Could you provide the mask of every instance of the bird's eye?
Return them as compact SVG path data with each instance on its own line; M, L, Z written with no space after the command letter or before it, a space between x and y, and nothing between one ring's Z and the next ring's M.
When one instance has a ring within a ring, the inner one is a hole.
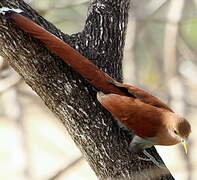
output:
M175 134L179 134L178 133L175 129L174 132Z

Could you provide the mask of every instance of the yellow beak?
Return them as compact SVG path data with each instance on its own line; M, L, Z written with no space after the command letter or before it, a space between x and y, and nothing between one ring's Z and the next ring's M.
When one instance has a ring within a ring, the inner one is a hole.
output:
M186 155L188 151L188 144L186 139L182 139L181 142L181 144L183 145Z

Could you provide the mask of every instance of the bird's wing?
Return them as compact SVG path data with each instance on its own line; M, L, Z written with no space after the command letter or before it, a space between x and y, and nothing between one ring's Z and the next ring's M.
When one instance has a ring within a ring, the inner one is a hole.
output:
M140 100L132 98L133 97L124 96L116 94L105 94L101 92L97 93L97 98L102 105L104 107L126 127L131 130L136 134L141 137L154 137L162 126L163 110L150 105L142 102Z
M117 87L122 91L126 93L126 92L130 94L131 97L136 98L143 102L144 103L151 105L155 107L162 108L167 110L173 112L172 109L170 109L167 105L157 98L153 96L147 92L143 90L130 85L119 83L115 81L111 81L112 84Z

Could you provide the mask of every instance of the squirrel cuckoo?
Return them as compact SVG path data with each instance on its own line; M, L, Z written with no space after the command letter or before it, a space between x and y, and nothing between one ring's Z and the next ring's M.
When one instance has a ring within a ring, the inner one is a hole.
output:
M35 23L31 20L23 15L23 11L19 9L10 9L5 7L0 9L0 13L12 21L21 29L27 33L40 40L50 51L54 53L81 75L83 77L88 80L90 84L97 88L100 92L97 93L97 98L101 105L109 111L113 116L117 118L120 123L135 134L133 139L130 144L129 149L133 152L139 152L154 145L174 145L178 143L182 143L187 154L187 139L191 131L190 123L182 117L176 114L165 104L159 100L159 99L140 89L130 85L119 83L102 71L85 57L80 54L66 43L54 35Z

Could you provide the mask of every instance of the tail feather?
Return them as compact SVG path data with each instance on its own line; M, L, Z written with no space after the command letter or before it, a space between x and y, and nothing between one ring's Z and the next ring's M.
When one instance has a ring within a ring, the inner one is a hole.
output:
M35 23L33 21L19 13L23 11L9 9L9 10L5 12L6 11L0 10L6 13L10 13L9 18L13 20L18 27L27 33L38 39L45 44L45 45L50 51L54 53L58 56L66 63L70 66L83 77L88 80L90 84L97 88L99 90L105 93L113 93L123 95L125 95L125 92L123 92L118 88L109 82L115 81L114 79L102 71L95 65L89 60L83 56L81 54L71 47L66 43L54 35Z

